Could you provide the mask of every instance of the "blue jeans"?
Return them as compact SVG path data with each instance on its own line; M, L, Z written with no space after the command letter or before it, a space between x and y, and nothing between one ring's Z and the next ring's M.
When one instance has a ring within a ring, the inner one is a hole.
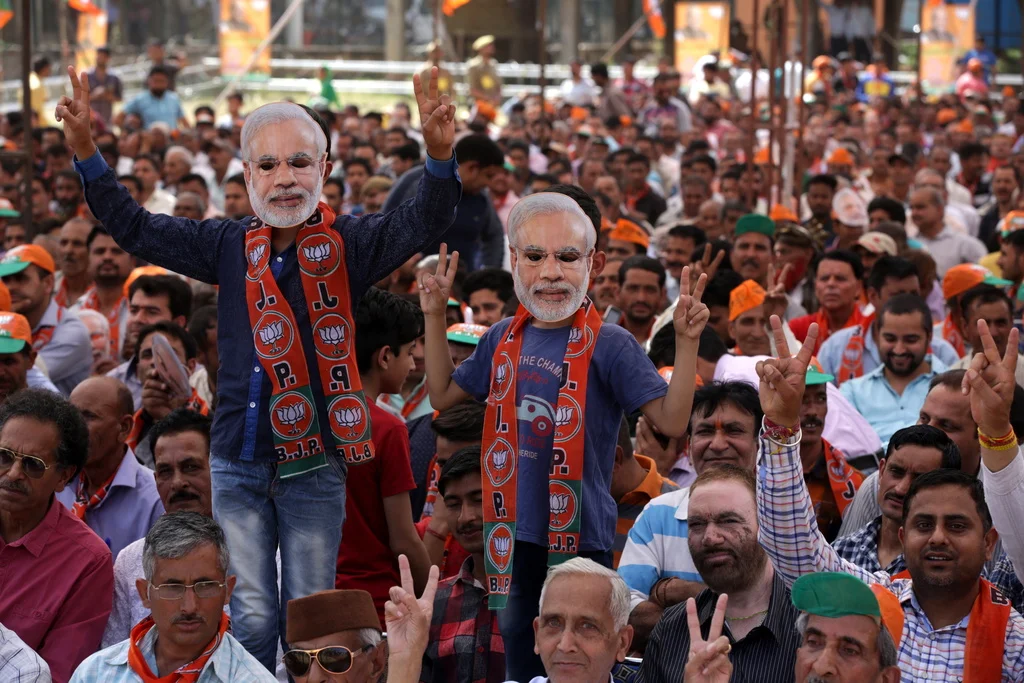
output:
M534 651L535 638L532 621L539 615L539 603L542 587L547 574L547 548L530 542L515 541L512 582L506 608L498 612L499 627L505 647L506 669L506 680L528 682L535 677L545 677L544 666L540 658ZM612 563L611 552L581 552L580 556L592 559L602 565L610 568Z
M214 516L224 531L230 553L230 572L238 578L230 603L233 636L271 672L275 671L278 638L285 650L286 605L289 600L334 588L338 554L345 514L346 472L344 464L333 456L328 456L328 466L285 479L277 477L277 464L268 462L247 462L215 456L210 459ZM276 558L278 546L280 550L281 577L279 582Z

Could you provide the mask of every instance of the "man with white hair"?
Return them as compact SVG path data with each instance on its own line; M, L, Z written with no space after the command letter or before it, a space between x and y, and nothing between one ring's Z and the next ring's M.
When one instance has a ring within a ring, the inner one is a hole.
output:
M319 201L324 181L331 171L327 127L311 110L286 102L268 104L247 115L241 134L245 181L256 218L205 222L148 214L118 183L91 138L88 83L68 68L74 94L58 101L57 112L85 183L88 205L122 247L140 258L196 280L219 285L219 346L232 349L220 364L211 466L215 517L223 524L239 585L232 597L233 633L268 670L274 671L277 640L283 633L285 604L291 599L334 587L336 561L345 511L345 462L373 457L368 414L352 347L352 308L371 284L385 277L450 226L461 191L453 152L454 108L447 96L438 97L435 75L428 85L413 77L429 161L416 197L393 211L360 219L337 215ZM280 542L283 590L278 596L275 552Z
M173 193L177 193L177 185L185 175L190 174L194 161L194 156L191 151L182 146L176 145L167 149L163 163L163 176L164 188Z
M484 534L490 609L500 610L499 621L506 648L507 679L525 681L541 674L543 664L529 646L545 567L583 555L610 567L617 513L609 487L620 418L639 409L657 430L671 437L683 436L692 403L698 340L710 313L701 300L707 276L701 276L691 297L688 267L682 271L680 299L674 314L677 371L667 386L632 335L618 325L605 325L586 293L594 260L596 235L591 222L572 198L554 193L539 193L520 200L509 215L508 236L515 291L521 304L516 316L498 322L485 332L472 356L455 369L446 342L445 308L459 261L455 251L449 264L442 244L437 272L420 279L421 305L425 315L425 365L431 405L441 411L470 397L488 401L484 438Z

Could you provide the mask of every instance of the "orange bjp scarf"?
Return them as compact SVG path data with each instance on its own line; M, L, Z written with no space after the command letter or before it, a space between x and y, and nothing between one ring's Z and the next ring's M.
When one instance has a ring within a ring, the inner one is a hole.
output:
M221 643L228 630L230 621L228 616L222 612L217 633L199 657L164 676L158 676L151 671L139 645L148 633L155 625L153 618L148 616L131 629L129 640L128 665L144 683L196 683L213 654Z

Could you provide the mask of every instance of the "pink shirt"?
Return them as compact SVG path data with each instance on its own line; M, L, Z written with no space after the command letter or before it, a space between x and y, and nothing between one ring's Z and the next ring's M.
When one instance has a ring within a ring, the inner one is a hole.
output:
M983 78L976 76L970 72L964 72L957 80L955 86L955 90L958 97L963 99L967 91L972 91L979 95L986 95L989 91L988 85Z
M0 537L0 622L13 631L48 663L54 683L67 683L77 666L87 657L97 651L111 610L113 589L113 564L110 551L102 540L70 511L54 499L40 524L18 541L8 544Z

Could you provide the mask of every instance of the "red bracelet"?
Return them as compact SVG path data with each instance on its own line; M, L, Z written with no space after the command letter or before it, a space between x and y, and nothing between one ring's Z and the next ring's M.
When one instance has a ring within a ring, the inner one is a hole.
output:
M999 437L992 437L982 432L980 428L978 430L978 436L981 447L990 450L1009 450L1015 447L1017 442L1016 435L1012 428L1006 435Z
M442 535L428 526L425 531L442 542L447 542L447 537Z
M775 441L785 441L795 436L799 430L799 426L793 427L788 427L774 423L772 420L766 417L764 420L764 436L769 439Z

